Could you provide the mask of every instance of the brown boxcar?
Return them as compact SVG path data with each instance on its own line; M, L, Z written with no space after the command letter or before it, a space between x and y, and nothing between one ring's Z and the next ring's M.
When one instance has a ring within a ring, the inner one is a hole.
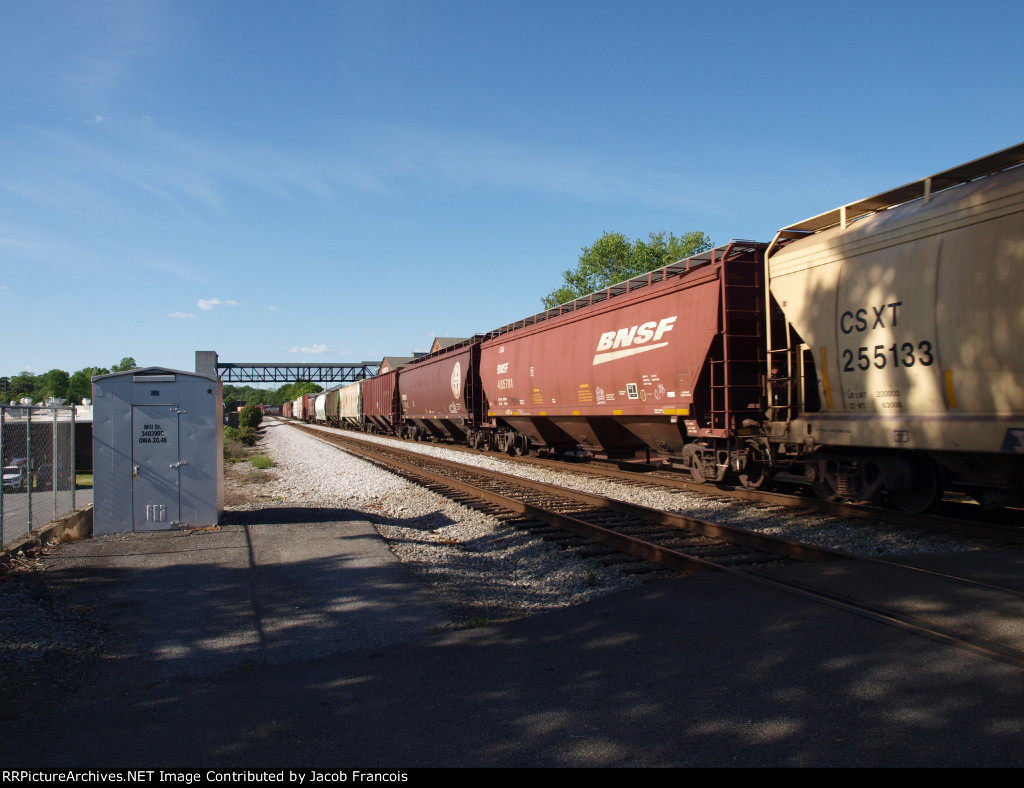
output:
M316 412L315 405L318 394L312 393L304 395L300 398L302 402L302 414L300 418L307 423L314 423L316 420Z
M645 446L681 459L685 467L703 466L703 478L721 478L724 443L733 440L750 420L763 420L764 330L763 243L734 242L496 331L481 347L479 374L498 448L524 448L502 444L503 429L508 426L537 445L560 451L580 446L611 456L630 456Z
M400 399L405 435L418 438L450 439L459 442L465 441L468 433L478 422L480 415L479 375L477 370L481 337L474 337L411 363L401 369L400 386Z

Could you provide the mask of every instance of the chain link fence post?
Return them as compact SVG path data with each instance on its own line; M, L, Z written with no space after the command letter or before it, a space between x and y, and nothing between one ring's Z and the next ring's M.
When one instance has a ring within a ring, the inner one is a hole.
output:
M0 405L0 466L3 470L3 483L0 487L0 546L6 545L25 535L37 532L40 527L75 509L76 504L75 407L52 405L45 407ZM53 497L52 505L46 501L46 494ZM48 429L52 432L48 440L45 433Z
M4 447L4 437L7 413L7 408L0 404L0 481L2 481L3 471L6 467ZM6 495L6 487L0 482L0 546L6 544L6 536L4 528L4 499Z
M33 475L32 444L31 440L32 434L32 408L26 410L27 415L26 424L26 461L25 470L26 478L27 524L28 533L32 533L32 479Z
M77 475L76 433L77 429L76 424L76 408L72 403L71 410L70 443L71 490L71 507L72 511L77 509L76 503Z

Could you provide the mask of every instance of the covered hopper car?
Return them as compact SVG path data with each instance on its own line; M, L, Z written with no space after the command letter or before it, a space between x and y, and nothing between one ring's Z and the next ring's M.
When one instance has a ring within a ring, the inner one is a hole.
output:
M772 328L771 401L763 431L766 462L782 471L798 457L801 475L824 498L876 499L887 495L903 509L927 509L945 489L961 489L992 505L1024 502L1024 310L1021 305L1024 264L1024 170L1024 144L782 229L768 251L768 288L786 316L780 332Z
M359 397L358 416L341 420L349 426L421 439L448 440L518 455L537 447L554 453L585 451L619 458L654 451L699 481L735 481L755 489L779 481L808 484L824 499L881 500L911 511L927 510L948 488L963 491L990 505L1024 504L1024 310L1020 307L1024 241L1024 144L786 227L769 244L738 240L436 352L349 388ZM292 417L309 413L297 400Z

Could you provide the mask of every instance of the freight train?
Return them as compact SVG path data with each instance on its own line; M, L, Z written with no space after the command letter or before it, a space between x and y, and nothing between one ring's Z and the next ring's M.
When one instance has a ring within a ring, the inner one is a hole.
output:
M701 482L732 482L758 489L779 481L810 485L821 498L882 501L909 511L925 511L947 490L959 490L990 506L1024 504L1024 309L1021 302L1024 262L1024 150L1022 144L781 229L771 242L735 241L418 358L357 384L296 400L288 409L294 418L423 440L447 440L516 455L535 449L555 454L587 452L615 459L654 452Z

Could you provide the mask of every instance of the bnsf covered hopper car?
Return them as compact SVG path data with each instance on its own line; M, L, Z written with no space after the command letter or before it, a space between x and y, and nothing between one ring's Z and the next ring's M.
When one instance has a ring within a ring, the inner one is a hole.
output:
M500 330L483 343L480 354L480 375L488 409L483 432L497 448L522 452L529 444L561 451L582 447L611 456L629 456L646 447L665 453L702 480L724 479L737 438L760 420L763 408L761 379L765 369L763 259L764 243L734 242L562 307L572 311L550 318L550 312Z

